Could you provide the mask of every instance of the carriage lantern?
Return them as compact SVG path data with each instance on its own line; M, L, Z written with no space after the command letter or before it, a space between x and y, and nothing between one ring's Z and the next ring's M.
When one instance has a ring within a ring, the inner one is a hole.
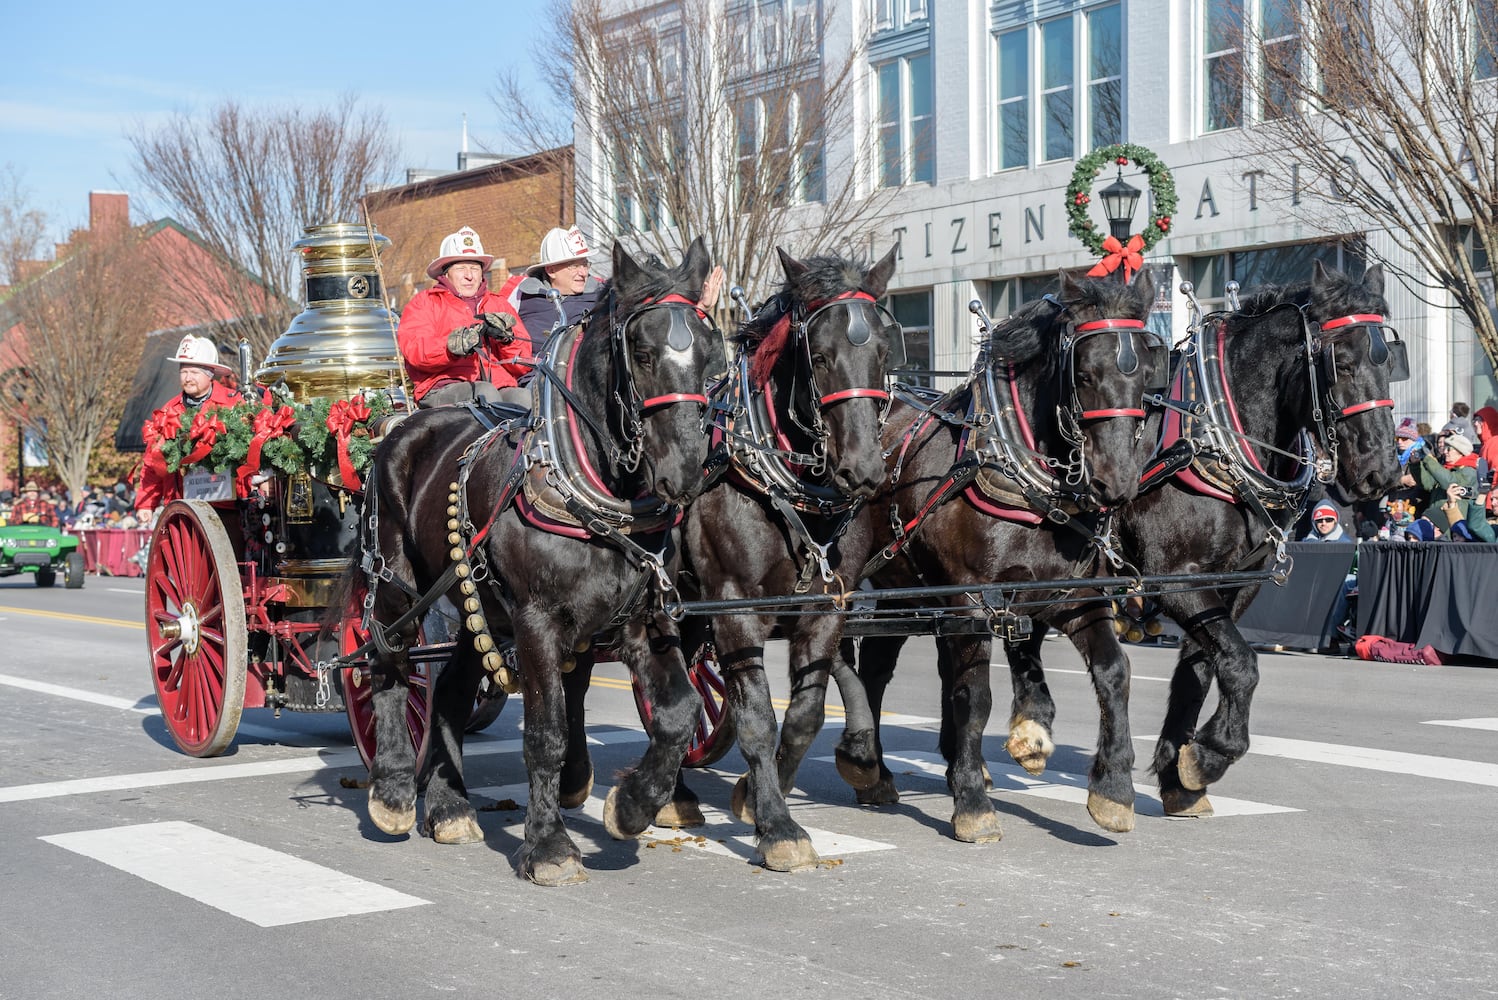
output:
M1110 227L1110 234L1121 243L1129 238L1136 207L1141 193L1139 189L1129 184L1122 179L1120 166L1117 178L1099 192Z
M305 227L305 236L292 245L302 261L306 307L274 343L255 378L262 386L282 381L298 402L306 403L315 398L350 399L363 392L385 390L400 404L404 401L400 356L395 337L396 320L385 304L378 257L391 242L372 228L360 224L334 223Z

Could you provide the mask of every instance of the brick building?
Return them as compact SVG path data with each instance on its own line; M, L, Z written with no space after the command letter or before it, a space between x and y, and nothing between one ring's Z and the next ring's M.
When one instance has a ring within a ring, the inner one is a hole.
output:
M496 260L490 287L497 287L511 271L518 271L535 262L541 239L549 229L573 223L572 147L563 147L370 193L366 200L369 216L378 231L393 241L383 258L385 281L399 308L429 282L424 268L437 254L442 238L465 225L472 227Z

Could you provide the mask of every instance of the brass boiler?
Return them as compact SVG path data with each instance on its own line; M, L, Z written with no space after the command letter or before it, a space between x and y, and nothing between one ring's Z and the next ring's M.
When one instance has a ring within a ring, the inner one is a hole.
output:
M292 246L302 259L306 307L275 341L254 379L264 387L281 380L297 402L306 403L317 397L348 400L364 392L387 391L398 409L404 408L402 362L395 336L396 319L385 304L377 257L392 241L362 224L335 223L305 227L306 235Z
M305 404L316 398L346 400L362 394L388 393L397 412L405 409L406 396L395 332L397 319L385 305L377 255L392 244L388 238L361 224L334 223L305 227L305 236L292 246L302 260L305 308L273 344L263 365L255 372L255 382L266 386L281 382L297 402ZM278 517L267 523L267 538L275 538L274 576L267 582L282 585L282 603L289 609L326 607L357 545L358 502L343 489L336 467L281 478L276 484Z

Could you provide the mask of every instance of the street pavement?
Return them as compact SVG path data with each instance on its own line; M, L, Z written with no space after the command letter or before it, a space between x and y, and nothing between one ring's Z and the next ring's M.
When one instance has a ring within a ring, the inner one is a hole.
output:
M157 711L145 659L141 581L90 578L82 591L38 590L26 578L0 581L0 998L399 998L429 995L541 998L726 997L1367 998L1494 996L1498 948L1498 669L1393 665L1295 653L1261 655L1250 752L1211 793L1218 815L1206 820L1164 819L1146 769L1175 654L1171 648L1130 646L1138 824L1128 835L1096 828L1082 805L1098 713L1082 663L1064 639L1046 642L1046 665L1060 711L1049 772L1032 779L1004 754L1007 696L1002 669L986 748L1004 840L983 846L954 842L936 737L937 693L932 643L913 641L887 699L884 742L903 799L890 809L859 808L830 761L842 720L835 704L793 796L793 816L810 831L825 864L785 875L758 866L751 829L730 816L728 798L743 765L737 751L688 779L705 803L709 826L615 843L601 829L602 799L644 748L624 667L600 664L588 704L597 783L592 801L566 816L591 878L584 886L545 890L518 880L509 859L521 840L526 777L519 749L519 700L469 743L467 773L487 842L458 848L381 834L367 819L360 763L342 715L246 711L235 745L219 759L193 760L174 748ZM784 652L771 648L771 689L786 697Z

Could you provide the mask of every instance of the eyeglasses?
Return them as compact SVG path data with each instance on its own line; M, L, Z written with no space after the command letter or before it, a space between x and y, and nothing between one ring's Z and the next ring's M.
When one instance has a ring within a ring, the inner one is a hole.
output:
M1328 523L1335 523L1337 519L1335 518L1315 518L1313 522L1319 524Z

